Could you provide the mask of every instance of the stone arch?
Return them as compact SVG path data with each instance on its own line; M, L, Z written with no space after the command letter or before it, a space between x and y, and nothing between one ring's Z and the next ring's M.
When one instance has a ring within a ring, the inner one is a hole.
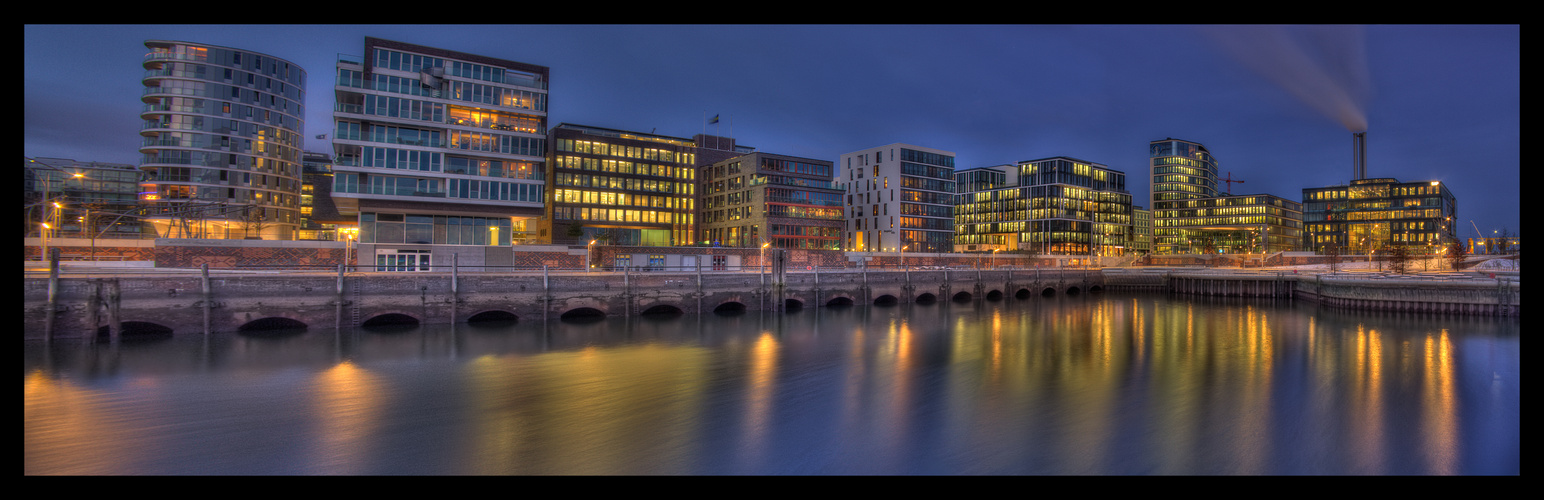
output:
M1041 291L1040 295L1043 297L1052 297L1056 295L1056 291L1054 287L1050 287L1048 286Z
M737 301L727 301L716 306L713 310L714 313L719 314L742 314L747 310L746 305Z
M1103 291L1102 286L1098 285L1090 285L1088 288L1088 292L1092 294L1093 293L1099 293Z
M606 313L598 309L589 307L578 307L563 312L560 316L560 320L581 321L597 321L605 318Z
M1033 294L1026 288L1020 288L1015 294L1015 299L1026 299L1028 298Z
M1081 290L1076 286L1071 286L1065 291L1066 295L1071 296L1075 296L1081 293Z
M804 302L800 300L793 298L786 298L784 302L784 310L788 311L799 310L803 308Z
M968 292L962 291L954 294L950 299L956 302L964 302L972 300L973 296Z
M885 294L879 296L874 299L874 305L881 305L885 306L894 305L898 303L898 298L892 295Z
M937 302L937 296L931 293L923 293L914 298L914 303L921 304L931 304Z
M990 301L997 301L1002 300L1004 295L1001 291L997 290L991 290L986 294L985 298Z
M656 304L642 311L639 315L658 316L671 316L684 314L684 310L673 305L665 304Z
M174 334L173 328L153 322L137 321L122 321L120 334L124 336L168 336ZM97 329L98 336L110 336L110 327L104 325Z
M250 321L238 327L238 332L248 333L257 332L270 332L282 330L302 330L308 328L309 325L301 321L290 318L282 317L265 317Z
M467 318L467 323L485 323L496 322L517 321L519 316L509 311L494 309L479 312L474 314Z
M413 316L402 313L384 313L372 317L361 323L361 327L383 327L388 328L413 327L420 324L420 320Z
M850 306L854 305L854 302L851 298L843 296L837 296L828 300L825 306L829 307Z

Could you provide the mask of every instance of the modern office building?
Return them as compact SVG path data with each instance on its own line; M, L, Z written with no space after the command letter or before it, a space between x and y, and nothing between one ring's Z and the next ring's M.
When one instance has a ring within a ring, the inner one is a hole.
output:
M141 228L138 195L139 181L144 175L135 165L99 162L85 162L67 159L38 157L24 159L24 204L26 208L26 229L23 236L36 236L47 230L50 237L140 238Z
M1218 162L1205 146L1195 142L1167 138L1150 143L1152 235L1152 253L1161 255L1195 253L1270 253L1296 250L1301 243L1303 224L1302 204L1269 194L1234 195L1218 190Z
M966 170L956 176L962 188L955 209L956 251L1017 251L1039 255L1119 256L1126 253L1132 225L1131 196L1125 187L1125 173L1095 163L1068 157L1054 157L1008 165Z
M462 262L493 262L493 253L470 251L466 247L507 247L533 232L546 200L547 108L549 69L543 66L369 37L365 38L364 57L341 56L337 63L332 200L341 214L357 218L360 250L375 252L376 259L449 262L452 253L462 256Z
M330 153L304 152L302 158L301 220L296 240L318 240L333 241L340 240L339 232L357 228L357 217L345 216L339 213L332 199L332 183L333 177L331 166L333 157Z
M698 211L703 239L713 244L729 247L757 247L837 250L841 248L844 225L843 212L843 191L833 183L834 163L827 161L757 152L721 161L703 169L700 175L702 188Z
M565 123L552 128L550 136L553 147L549 182L552 198L541 237L553 243L584 244L593 241L607 245L685 246L691 244L696 234L697 159L698 147L693 140L668 136Z
M1364 254L1395 245L1401 245L1427 253L1427 248L1438 251L1456 240L1456 200L1446 184L1439 181L1402 182L1392 178L1355 179L1344 185L1303 189L1304 229L1301 245L1321 254L1336 246L1335 252L1346 254Z
M954 152L898 143L842 154L835 173L836 185L844 187L845 236L842 248L850 251L921 252L935 253L952 251L954 246L954 230L953 205L955 201Z
M1216 160L1205 146L1194 142L1170 138L1150 142L1151 177L1150 206L1155 207L1158 200L1180 200L1217 197L1218 169Z
M1300 246L1303 232L1303 212L1301 203L1268 194L1254 194L1191 199L1156 201L1153 211L1154 254L1234 253L1272 253L1297 250Z
M149 206L146 220L160 236L175 238L234 238L293 239L300 220L301 162L306 74L300 66L280 58L247 50L179 41L149 40L144 43L149 50L144 60L141 161L139 167L153 176L141 183L140 200Z
M1131 236L1128 240L1128 254L1147 255L1152 253L1153 232L1153 225L1152 212L1144 207L1140 206L1132 206L1132 226Z

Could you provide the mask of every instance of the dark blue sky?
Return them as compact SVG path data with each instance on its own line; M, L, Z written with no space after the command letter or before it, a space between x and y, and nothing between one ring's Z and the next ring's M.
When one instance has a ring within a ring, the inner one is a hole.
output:
M1366 125L1369 177L1445 181L1458 199L1461 236L1520 227L1520 26L993 26L689 25L685 26L269 25L29 25L25 27L25 155L137 164L142 63L146 39L183 40L245 49L287 59L308 71L306 150L331 150L316 134L331 133L332 71L339 54L361 56L366 35L551 67L549 120L687 137L701 132L731 136L762 151L836 161L845 152L902 141L956 153L956 168L988 166L1053 156L1072 156L1125 171L1136 205L1148 205L1147 144L1167 136L1204 143L1218 159L1222 173L1244 181L1233 193L1268 193L1300 201L1302 188L1344 184L1351 176L1352 129ZM704 124L704 116L721 115L718 126Z

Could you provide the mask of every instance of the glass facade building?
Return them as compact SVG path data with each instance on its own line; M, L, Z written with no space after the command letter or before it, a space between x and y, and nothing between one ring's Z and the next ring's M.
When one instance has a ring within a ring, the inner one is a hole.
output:
M954 244L953 208L955 193L954 153L946 151L905 144L893 144L841 155L835 174L835 185L843 188L846 225L842 248L853 251L920 252L939 253L952 251Z
M293 239L300 220L301 162L306 73L299 65L269 55L232 48L177 41L148 40L144 62L140 168L151 176L140 184L140 200L150 208L146 219L160 236L176 238L234 238Z
M1406 246L1423 253L1438 251L1456 239L1456 200L1446 184L1438 181L1401 182L1392 178L1356 179L1345 185L1303 189L1303 198L1305 230L1302 239L1303 246L1323 254L1333 245L1339 253L1364 254L1396 245Z
M25 236L39 236L44 229L41 224L48 223L49 237L89 237L94 233L103 238L139 238L141 231L139 212L139 180L145 176L135 165L98 162L83 162L67 159L41 157L24 159L24 203L27 207Z
M1298 250L1303 231L1303 212L1301 203L1267 194L1256 194L1180 200L1156 201L1153 211L1154 254L1229 253L1271 253Z
M360 244L507 246L527 238L541 216L547 195L546 183L548 67L368 37L363 57L340 56L336 69L333 144L334 153L332 199L341 215L357 217ZM429 251L418 247L400 247L399 252Z
M957 251L1022 251L1035 254L1120 256L1126 252L1133 222L1131 196L1125 187L1125 173L1098 164L1068 157L1052 157L1013 165L967 170L957 176L962 187L954 211Z
M703 169L700 220L705 241L728 247L760 247L835 250L841 249L844 224L843 213L843 191L832 182L834 163L827 161L757 152L722 161Z
M690 245L696 233L696 212L697 144L691 140L667 136L571 124L560 124L551 130L552 156L549 182L552 198L544 237L552 243L585 244L591 241L613 245L671 246Z
M1234 195L1218 190L1218 162L1206 147L1196 142L1167 138L1150 142L1152 237L1152 253L1160 255L1198 253L1267 253L1296 250L1300 246L1303 230L1303 211L1300 203L1268 194Z

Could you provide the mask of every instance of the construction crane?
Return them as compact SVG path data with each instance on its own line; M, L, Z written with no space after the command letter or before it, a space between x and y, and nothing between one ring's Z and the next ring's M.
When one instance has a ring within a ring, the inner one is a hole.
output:
M1231 195L1231 184L1236 183L1243 183L1246 181L1240 180L1233 180L1231 177L1231 172L1228 172L1227 178L1218 180L1221 182L1227 183L1227 188L1226 193Z

